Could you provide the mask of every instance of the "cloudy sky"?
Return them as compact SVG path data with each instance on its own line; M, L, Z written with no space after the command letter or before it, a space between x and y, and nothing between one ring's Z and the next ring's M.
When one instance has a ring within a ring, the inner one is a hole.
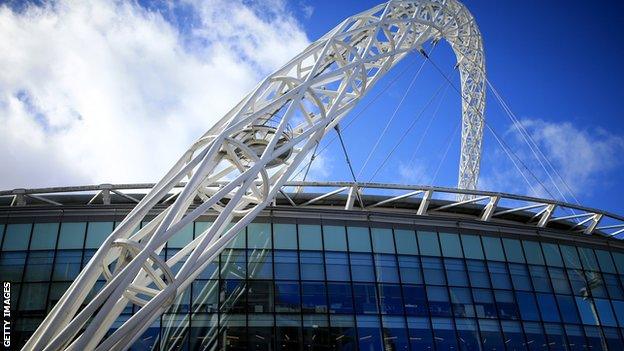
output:
M13 2L0 6L0 189L84 184L156 182L177 157L263 77L276 69L347 16L375 5L374 1L277 0L265 1L178 1L174 5L164 1L58 1L45 3ZM556 198L624 213L624 208L618 200L623 192L624 123L620 106L624 99L622 58L624 46L619 25L624 20L621 2L606 3L613 11L589 12L584 5L561 1L508 1L466 0L483 33L489 77L540 150L532 152L493 96L489 93L486 118L522 162L522 171L533 185L529 187L490 133L485 133L480 188ZM360 180L452 186L456 183L459 148L459 97L429 63L414 77L423 60L415 54L396 67L346 119L359 118L344 132L347 145ZM340 150L334 142L315 160L309 180L346 180L350 177ZM457 82L450 47L441 44L431 58ZM374 143L362 141L375 140L396 108L396 117L365 168L361 169ZM414 127L385 164L384 160L408 126L415 121ZM555 168L548 175L541 166ZM545 155L538 161L534 153Z

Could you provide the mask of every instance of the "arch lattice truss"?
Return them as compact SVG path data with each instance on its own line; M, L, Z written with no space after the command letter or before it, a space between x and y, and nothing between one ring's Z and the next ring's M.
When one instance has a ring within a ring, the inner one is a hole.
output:
M454 0L413 0L389 2L348 18L262 82L187 151L166 175L132 211L108 238L31 338L25 348L29 350L115 350L128 348L222 250L226 244L266 206L313 148L360 100L386 72L412 51L419 50L426 41L444 39L449 42L457 57L462 89L462 141L458 183L460 188L474 189L478 175L485 99L485 72L481 37L473 17L463 5ZM209 209L217 210L218 215L213 224L183 249L165 262L159 253L170 238ZM170 193L175 185L186 179L186 186L168 201L172 204L139 230L135 230L157 203ZM142 307L121 325L113 324L129 302ZM106 279L105 285L95 294L96 280ZM198 196L201 200L200 206L190 206ZM182 263L177 273L171 270L176 263Z

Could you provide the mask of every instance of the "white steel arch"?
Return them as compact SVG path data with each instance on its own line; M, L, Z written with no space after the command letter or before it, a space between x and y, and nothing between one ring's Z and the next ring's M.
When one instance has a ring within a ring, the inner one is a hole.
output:
M348 18L262 82L194 144L138 204L107 239L25 346L26 350L126 350L195 278L221 252L225 245L269 203L317 142L342 119L386 72L413 50L420 50L425 41L446 39L456 54L462 89L462 147L458 184L459 188L474 189L478 177L485 97L485 71L481 37L473 17L465 7L456 0L408 0L389 2ZM159 254L166 242L183 227L208 210L213 208L220 213L214 223L166 263ZM169 206L139 231L134 230L177 184L184 179L188 181ZM110 334L111 326L128 303L141 306L137 313ZM90 301L86 298L100 276L106 278L106 284ZM170 268L177 262L185 262L176 274ZM189 207L197 197L203 202L195 207Z

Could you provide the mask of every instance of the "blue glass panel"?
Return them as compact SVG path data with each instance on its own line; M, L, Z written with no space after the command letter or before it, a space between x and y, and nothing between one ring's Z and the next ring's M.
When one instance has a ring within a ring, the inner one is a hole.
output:
M297 249L297 239L296 224L285 224L277 223L273 225L274 235L274 249Z
M433 338L430 324L428 318L424 317L407 317L408 330L410 339L410 345L412 350L431 350L433 343Z
M530 279L528 270L526 265L520 264L514 264L509 264L509 269L513 286L517 290L532 291L532 284Z
M28 283L24 284L21 284L20 290L21 290L20 294L19 305L18 310L23 312L36 313L41 313L46 311L47 296L49 285L48 283Z
M419 250L421 255L437 256L441 256L440 248L438 240L438 235L434 232L428 232L418 231L417 234Z
M85 248L90 249L98 249L107 237L112 233L113 227L113 222L88 222L87 233L85 244Z
M384 350L409 350L409 345L407 331L404 317L390 316L383 316L382 319L383 330Z
M61 225L61 229L59 234L58 245L58 249L82 249L84 244L85 235L86 227L86 223L82 222L63 222Z
M279 279L294 280L299 278L299 257L297 251L275 250L274 253L274 259L275 279Z
M461 239L463 247L463 251L466 258L471 259L479 259L481 260L485 258L483 252L480 237L475 235L462 234Z
M30 248L32 250L54 250L56 246L57 236L59 227L59 223L35 223L33 228L33 232L32 237Z
M529 269L535 291L542 292L552 292L552 288L550 284L550 279L546 267L542 266L537 266L529 265Z
M502 336L500 329L499 322L492 320L487 320L479 319L479 326L481 333L481 337L483 348L483 350L492 350L492 351L505 349L505 341Z
M614 300L615 301L611 301L618 323L620 327L624 327L624 301L620 301Z
M582 271L572 270L567 270L567 273L573 294L579 296L585 296L587 293L587 283L585 279L585 276Z
M546 322L559 322L560 319L554 295L550 294L538 293L536 295L538 304L541 314L542 320Z
M298 233L299 245L301 250L323 250L321 232L321 227L318 225L298 225Z
M595 307L593 301L589 298L575 297L576 302L579 313L581 317L582 324L595 325L599 325L599 320L598 322L597 316L595 312Z
M568 323L573 323L577 324L581 322L578 316L577 309L576 305L572 296L560 295L556 295L556 297L559 309L563 322Z
M344 313L349 314L353 313L353 308L352 291L350 283L328 283L327 287L329 303L329 313Z
M459 259L454 259L444 258L444 265L446 270L446 274L449 285L454 286L469 286L468 276L464 265L464 261Z
M367 227L347 227L347 231L349 244L349 250L355 252L371 252L371 244L369 230Z
M459 235L450 233L439 233L439 238L443 256L448 257L460 258L463 257L462 249L460 241Z
M567 245L559 245L565 266L572 269L580 269L582 268L580 260L576 247Z
M333 345L333 350L348 351L356 350L356 346L357 340L356 336L355 323L352 316L330 316L330 345Z
M555 293L562 294L571 294L571 290L568 281L566 273L564 269L555 267L549 267L548 269L550 276L551 282Z
M493 288L502 289L511 289L512 287L510 276L507 270L506 264L502 262L488 262L488 267Z
M272 281L247 281L247 311L255 313L264 313L273 312L274 306L274 287Z
M246 255L245 250L231 249L225 249L220 256L220 270L222 279L244 279L246 276Z
M193 224L191 223L183 227L180 231L175 234L168 240L167 244L167 248L174 249L180 249L184 247L188 244L193 240ZM90 231L93 223L89 223L89 231ZM89 239L89 234L88 237Z
M616 267L619 274L624 274L624 253L622 252L611 252Z
M539 242L531 241L524 241L523 239L522 244L524 249L524 253L528 264L539 264L543 265L545 263L541 248Z
M347 246L345 228L341 226L323 226L323 241L325 246L325 250L338 251L347 251Z
M247 242L248 248L252 249L259 248L259 249L272 247L271 232L271 224L267 223L250 223L247 228Z
M378 316L356 316L358 337L359 341L358 346L360 350L369 350L371 351L376 350L383 351L383 344L382 340L380 324Z
M542 243L542 248L545 258L547 265L552 266L562 267L563 263L562 258L557 245L550 243Z
M584 247L579 247L578 249L580 258L584 269L586 270L590 270L595 271L599 270L598 265L593 249Z
M273 258L271 250L263 249L256 249L252 250L247 250L247 257L248 261L247 268L248 278L253 279L271 279L273 276Z
M378 313L378 302L377 293L376 289L375 284L369 283L353 283L353 289L355 313L360 314L373 314Z
M516 292L516 299L522 320L529 321L539 321L540 317L536 302L535 297L533 293L525 292Z
M381 314L403 314L403 302L401 296L401 287L396 284L379 284L379 295Z
M2 252L0 259L0 276L3 281L7 281L15 283L21 281L22 276L25 265L26 257L26 252L22 251L18 252ZM80 262L78 262L78 270L80 267Z
M403 295L404 301L405 311L407 315L411 315L426 316L428 309L426 299L425 289L423 286L407 285L403 285Z
M503 248L501 243L500 238L495 237L483 236L482 238L483 248L485 253L486 259L490 260L499 261L504 261L505 259Z
M617 328L612 328L604 327L603 330L607 346L609 350L616 350L621 347L624 343Z
M580 351L582 350L593 349L588 346L586 341L582 326L570 325L565 325L565 332L567 336L568 342L568 349L571 351ZM548 332L548 324L546 328Z
M475 317L475 310L474 305L472 301L472 295L470 289L466 288L450 288L450 295L451 301L453 308L454 316L463 318L470 317Z
M482 318L497 318L497 310L493 295L491 290L481 289L472 289L473 294L473 298L477 317Z
M601 326L610 326L612 327L617 326L617 322L610 304L609 300L597 298L595 298L594 301L600 322Z
M566 338L565 334L561 325L557 324L546 323L544 327L546 333L548 344L551 350L560 351L568 350Z
M603 274L604 283L611 299L615 299L620 300L624 299L624 292L621 286L617 275L613 274Z
M45 251L31 251L28 257L27 264L23 280L27 282L45 281L49 281L53 266L54 251L47 250Z
M350 256L351 269L353 281L370 282L375 282L375 273L373 267L373 260L371 254L361 253L352 253Z
M456 319L455 323L459 345L459 350L477 350L481 349L481 344L478 330L476 321L472 319Z
M302 309L304 313L324 313L328 312L327 295L325 283L319 282L302 282Z
M432 257L421 257L422 262L424 279L426 284L439 285L446 285L445 273L443 268L441 259Z
M548 348L546 340L546 337L541 324L533 322L523 322L523 329L525 333L526 341L526 345L528 350L533 351L547 350Z
M325 280L325 272L323 256L322 252L300 252L301 278L303 280Z
M447 317L451 317L451 305L449 295L446 287L428 286L427 291L428 302L430 315L432 316Z
M587 349L596 350L605 350L603 336L600 328L592 326L585 326L584 328L587 341Z
M299 283L294 281L282 281L278 282L275 282L275 311L284 313L293 312L299 312L301 309L301 300Z
M8 224L6 228L2 250L5 251L12 251L27 250L29 244L31 228L32 224Z
M436 348L438 350L453 350L457 348L456 337L452 320L449 318L432 318L432 323Z
M73 281L78 275L80 271L81 266L82 252L81 250L60 250L56 252L56 257L53 271L52 280L57 281Z
M420 258L416 256L404 256L400 255L398 257L400 274L402 283L417 284L423 284L422 271L420 262Z
M349 264L346 253L338 252L325 252L325 259L327 275L327 280L336 281L346 281L350 280L349 269Z
M392 283L399 283L399 274L395 255L379 254L375 254L375 261L377 281L379 282Z
M387 253L391 254L395 253L393 234L391 229L373 228L372 227L371 231L373 247L374 252L379 253Z
M595 250L596 256L598 260L599 266L602 272L611 273L616 273L615 267L613 261L609 252L604 250Z
M588 286L591 291L592 297L607 298L607 291L600 273L596 271L585 271L585 276L588 283Z
M303 335L302 336L301 319L299 315L278 315L276 318L276 333L275 350L283 351L290 350L297 350L301 342Z
M499 318L504 319L510 319L515 320L520 319L519 312L517 308L517 305L514 300L514 296L511 291L501 290L495 290L494 294L498 310Z
M397 253L402 254L418 255L418 250L415 232L410 230L394 230L394 234L397 248ZM624 270L624 264L621 264ZM623 262L624 262L624 258L623 257Z
M501 324L505 340L505 344L508 350L513 351L526 350L524 337L523 336L522 326L519 322L509 321L501 321Z
M509 262L521 263L525 263L525 259L523 254L523 250L520 241L515 239L503 238L502 240L505 251L505 254Z
M192 283L192 305L193 311L207 313L213 313L218 311L219 289L219 280L213 280L208 281L202 280L198 280Z
M471 260L467 260L466 262L470 283L472 287L485 288L489 288L490 286L489 276L487 273L487 269L483 261Z

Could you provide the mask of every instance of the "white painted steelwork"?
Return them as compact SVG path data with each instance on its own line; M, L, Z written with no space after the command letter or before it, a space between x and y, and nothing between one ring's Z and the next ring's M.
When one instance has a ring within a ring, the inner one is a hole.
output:
M462 88L462 144L458 188L474 189L478 177L485 96L485 72L481 37L472 15L457 0L412 0L389 2L348 18L262 82L187 151L159 183L154 186L107 239L24 347L28 350L116 350L128 348L171 303L220 252L230 240L273 200L284 184L321 138L343 118L386 72L412 51L421 51L425 41L445 39L456 53ZM165 262L158 256L166 242L183 227L209 210L220 213L210 227L173 257ZM138 232L133 231L149 211L183 179L189 179L169 207ZM142 307L110 335L106 333L129 302ZM85 300L100 276L106 278L106 285L89 301ZM177 262L185 262L175 276L169 268ZM197 197L202 203L188 212L189 207Z

